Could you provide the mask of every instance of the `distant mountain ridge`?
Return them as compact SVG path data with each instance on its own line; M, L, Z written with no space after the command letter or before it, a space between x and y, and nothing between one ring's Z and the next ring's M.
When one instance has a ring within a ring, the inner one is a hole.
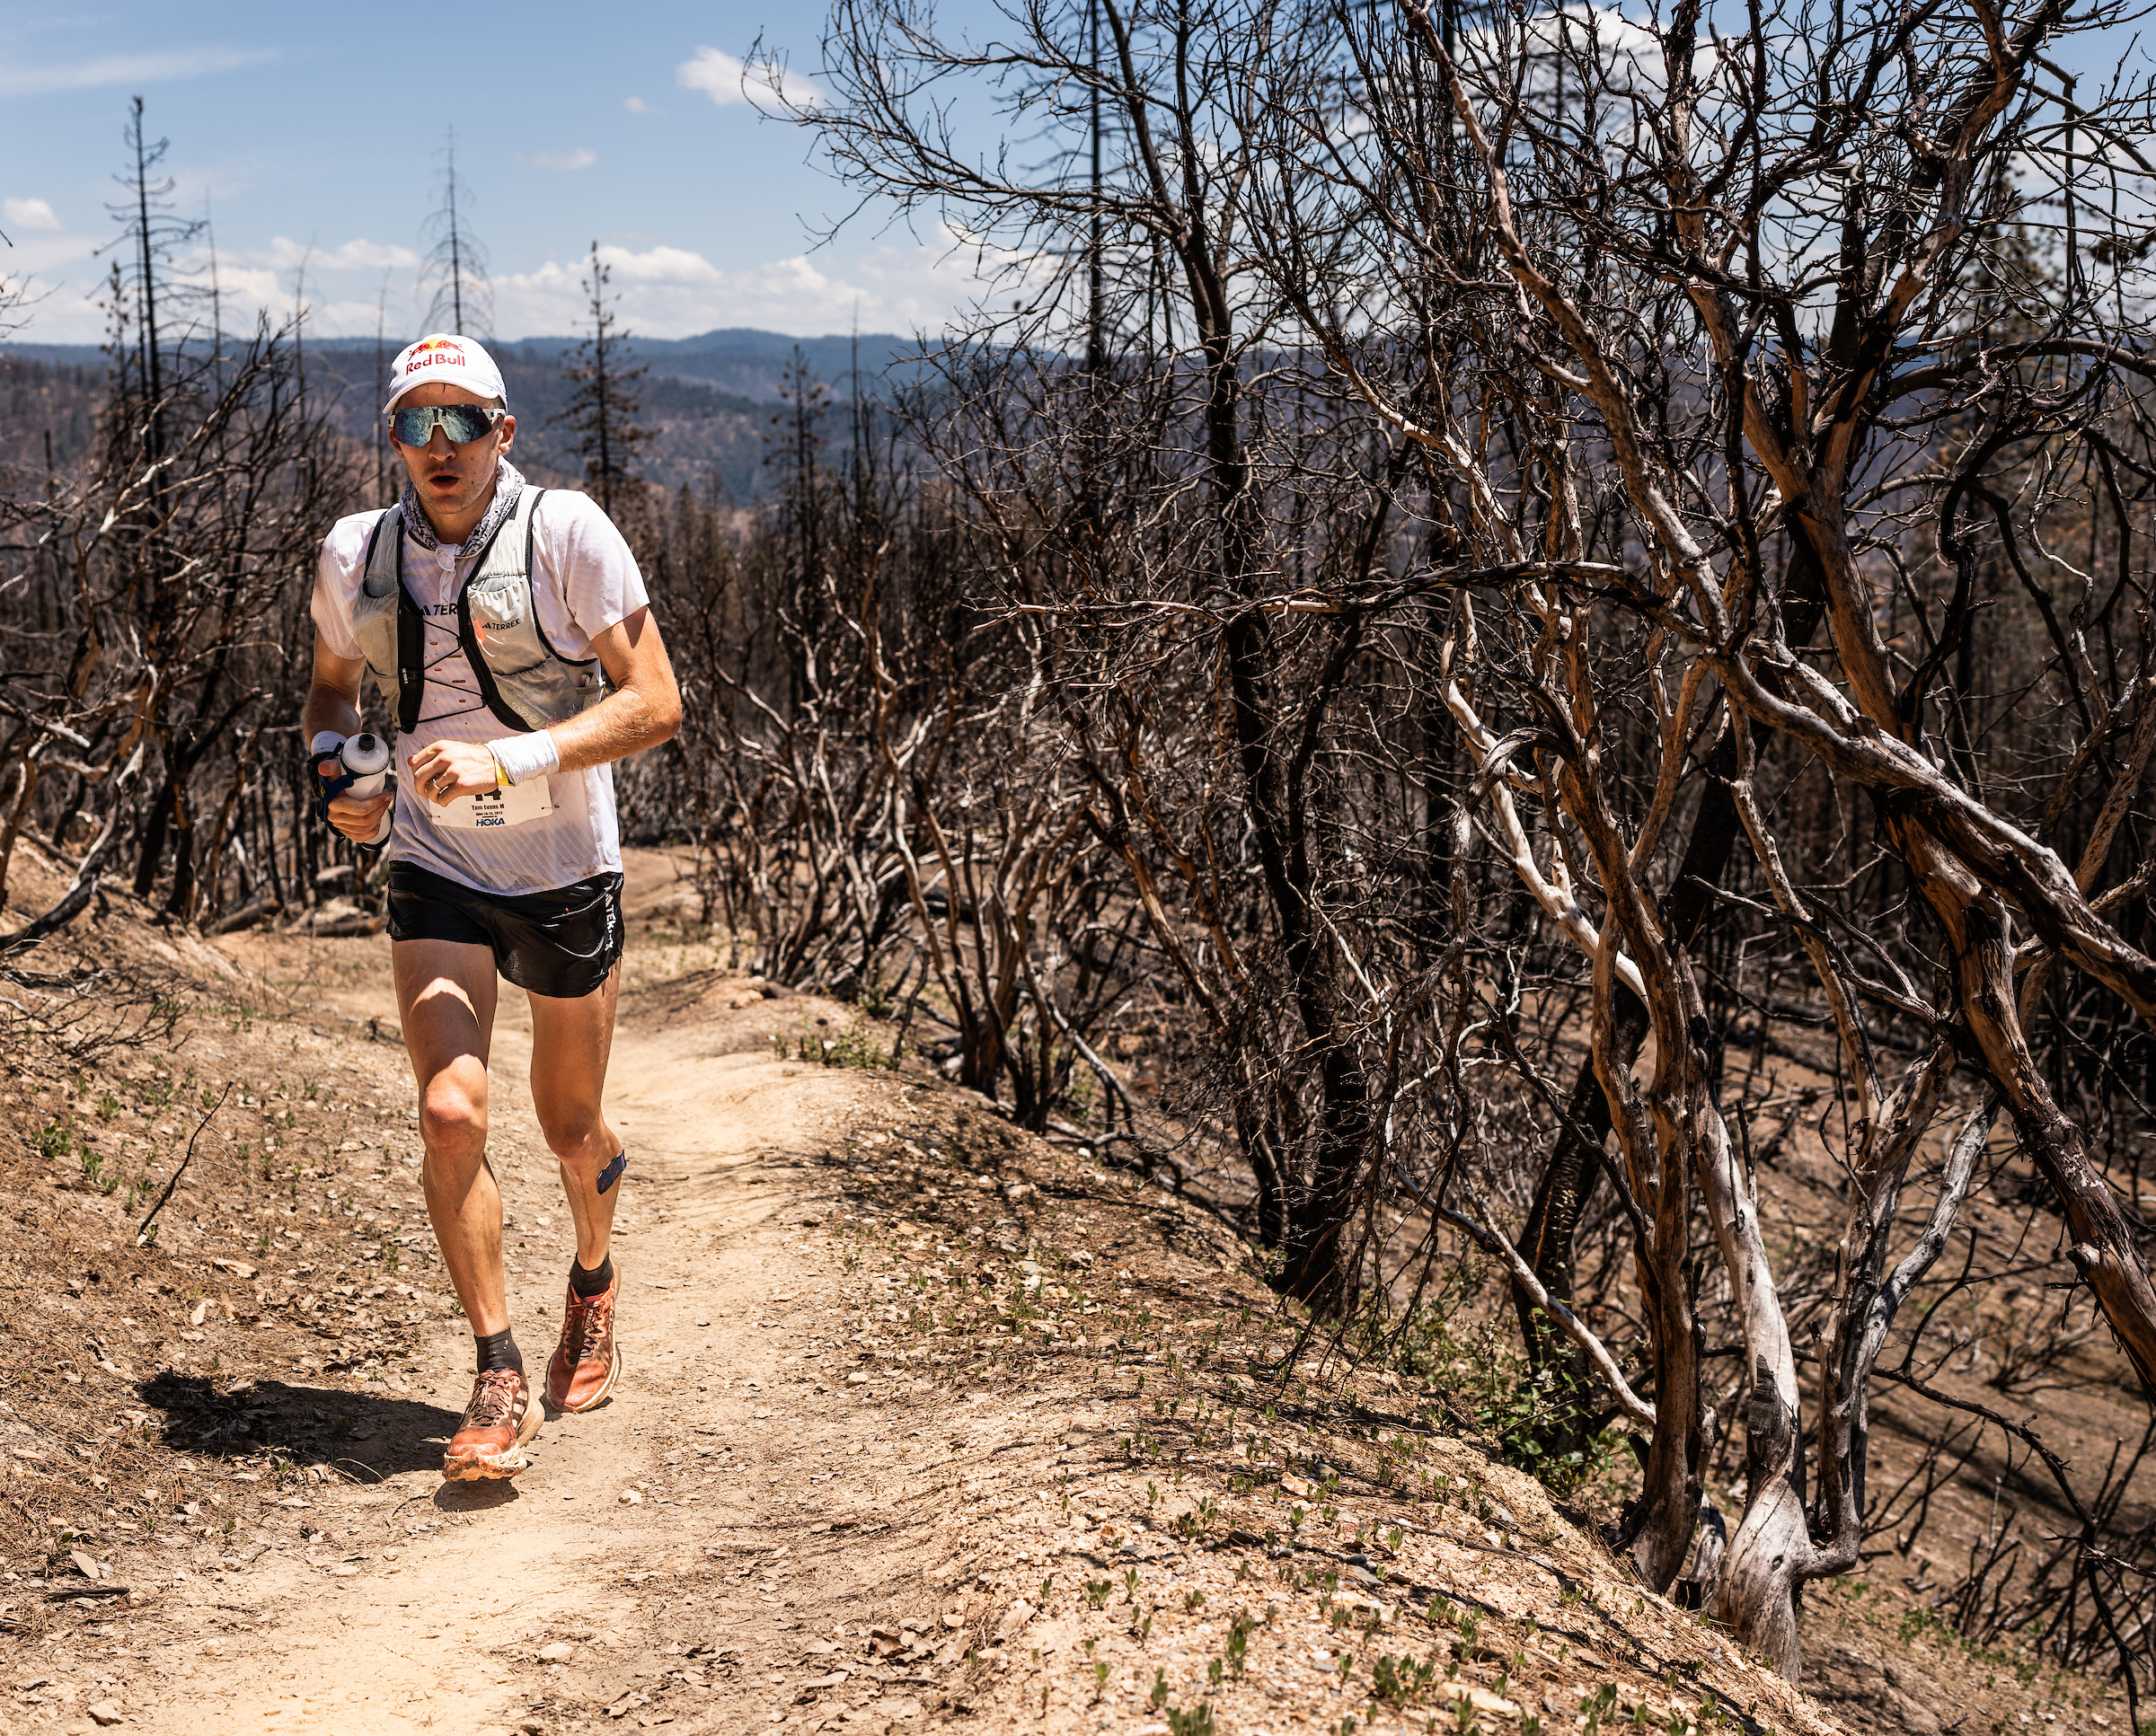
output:
M917 340L890 333L834 334L803 339L754 328L724 328L682 339L651 339L631 333L629 348L657 376L702 383L761 403L779 397L786 370L799 353L812 375L841 399L853 397L853 380L857 369L865 386L882 382L897 364L901 369L921 353ZM49 344L0 341L0 354L71 366L102 366L103 353L98 346ZM490 340L489 348L499 354L516 353L535 366L558 360L581 340L576 337L549 336ZM309 339L309 348L314 351L371 355L376 347L372 339L349 338Z
M763 490L769 442L787 372L797 357L839 403L853 399L857 371L863 396L901 380L921 352L915 340L883 332L800 339L755 329L731 328L677 339L630 339L634 358L649 366L640 420L657 436L639 466L645 478L667 490L716 478L728 498L746 502ZM11 380L0 370L0 463L36 471L42 460L42 436L50 429L63 462L82 448L102 395L108 358L98 346L0 342L0 362L32 363L66 375ZM544 336L488 344L504 374L509 404L518 414L517 454L543 481L575 481L582 467L555 420L572 391L563 371L578 338ZM371 339L309 339L310 374L334 378L330 414L345 433L364 444L375 439L378 348Z

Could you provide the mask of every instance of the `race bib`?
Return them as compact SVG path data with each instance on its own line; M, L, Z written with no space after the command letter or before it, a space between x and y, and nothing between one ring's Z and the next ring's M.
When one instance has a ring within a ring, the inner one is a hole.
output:
M533 778L522 783L458 798L445 805L421 800L420 805L435 824L450 828L484 830L513 826L545 816L554 810L546 778Z

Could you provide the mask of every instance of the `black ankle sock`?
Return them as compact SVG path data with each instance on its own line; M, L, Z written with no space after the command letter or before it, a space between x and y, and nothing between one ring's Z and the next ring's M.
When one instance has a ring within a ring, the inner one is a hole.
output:
M574 1258L570 1280L571 1290L579 1298L587 1300L602 1294L613 1284L614 1273L610 1253L595 1271L588 1271Z
M521 1353L515 1343L512 1331L505 1329L499 1333L475 1335L478 1371L482 1373L503 1370L513 1370L522 1374L525 1367Z

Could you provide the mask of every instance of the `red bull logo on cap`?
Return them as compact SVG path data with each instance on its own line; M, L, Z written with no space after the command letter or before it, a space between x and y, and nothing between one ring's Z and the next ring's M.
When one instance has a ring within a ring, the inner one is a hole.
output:
M413 346L404 370L407 375L427 367L446 363L463 364L465 360L463 346L453 339L441 338L422 341Z
M388 413L404 394L424 384L444 384L467 389L506 408L506 391L499 370L482 345L476 339L448 333L429 333L400 351L393 367L384 414Z

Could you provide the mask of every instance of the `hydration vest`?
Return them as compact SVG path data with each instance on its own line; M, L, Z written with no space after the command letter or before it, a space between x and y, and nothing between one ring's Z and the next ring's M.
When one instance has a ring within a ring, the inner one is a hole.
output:
M600 701L609 691L598 659L565 657L551 644L538 618L532 586L535 507L544 490L527 486L481 551L457 597L457 637L488 710L507 727L520 734L566 721ZM370 534L352 623L367 665L404 733L418 725L425 685L424 618L401 577L404 525L401 504L384 512Z

